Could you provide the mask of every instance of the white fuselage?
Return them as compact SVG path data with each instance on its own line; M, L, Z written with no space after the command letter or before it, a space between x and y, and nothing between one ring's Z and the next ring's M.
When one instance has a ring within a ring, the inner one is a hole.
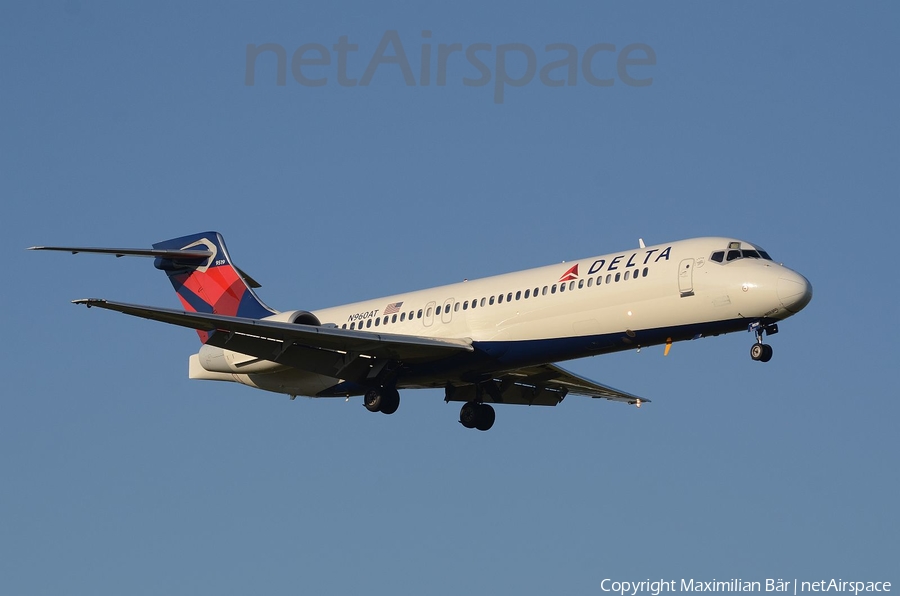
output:
M754 322L773 322L790 316L808 303L812 292L805 277L760 255L757 246L731 238L710 237L679 241L620 252L313 311L322 324L382 334L399 334L438 338L470 339L476 350L470 359L455 362L449 372L462 376L471 368L487 371L552 362L745 329ZM340 383L340 379L293 370L276 370L267 374L206 374L192 365L192 377L231 380L277 392L315 396ZM434 367L400 378L397 387L427 387Z

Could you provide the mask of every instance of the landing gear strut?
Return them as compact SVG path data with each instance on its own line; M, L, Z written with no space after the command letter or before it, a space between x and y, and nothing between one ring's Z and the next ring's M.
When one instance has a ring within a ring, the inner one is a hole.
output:
M476 428L481 431L487 431L492 427L495 420L495 411L490 405L471 401L464 404L460 411L460 423L467 428Z
M762 342L762 338L764 334L771 335L778 332L778 328L776 324L765 325L758 322L751 325L749 331L755 331L756 335L756 343L751 347L750 352L751 357L754 361L767 362L772 358L773 352L772 347Z
M381 412L385 414L393 414L399 408L400 398L399 392L394 388L384 387L370 388L365 394L363 402L366 408L371 412Z

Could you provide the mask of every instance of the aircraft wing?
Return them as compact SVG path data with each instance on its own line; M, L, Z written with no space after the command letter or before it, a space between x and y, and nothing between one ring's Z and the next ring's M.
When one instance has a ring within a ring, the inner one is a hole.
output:
M341 378L360 379L370 372L368 362L363 356L410 362L434 360L474 351L471 340L430 338L396 334L384 334L194 312L122 303L99 299L81 299L72 303L116 311L135 316L211 333L207 344L232 350L262 359L275 361L304 370ZM495 373L480 391L473 385L466 385L449 390L446 399L450 401L469 401L477 399L487 402L534 405L558 405L568 393L639 405L648 400L587 379L565 370L554 364L542 364Z
M448 388L445 400L450 401L481 401L495 403L556 406L569 394L580 395L637 405L650 402L650 400L595 382L565 370L554 364L543 364L495 373L489 380L481 383L479 387L472 385Z
M457 353L474 351L470 340L438 339L396 334L383 334L307 325L184 311L122 303L99 299L80 299L72 303L112 310L139 317L203 331L215 332L208 343L262 358L276 360L289 364L302 352L317 352L333 361L335 356L360 355L413 362L450 356ZM288 362L279 356L288 355Z
M623 402L635 405L639 403L650 403L649 399L636 396L582 377L566 370L554 364L544 364L520 369L507 373L508 378L514 379L516 383L526 383L542 385L555 388L561 391L565 390L566 394L572 394Z

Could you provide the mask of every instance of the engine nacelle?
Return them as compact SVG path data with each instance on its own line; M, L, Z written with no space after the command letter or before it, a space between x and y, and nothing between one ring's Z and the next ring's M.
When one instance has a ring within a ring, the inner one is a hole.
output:
M257 357L210 345L203 345L198 354L198 360L203 369L209 372L221 373L254 374L263 374L281 371L290 367L274 361L257 358ZM318 318L309 311L295 310L282 312L262 319L269 321L319 326L321 324Z
M315 315L307 311L299 310L295 310L291 311L285 311L262 319L267 321L282 322L315 326L319 326L322 324Z
M262 374L276 372L287 369L285 365L269 360L260 359L256 357L210 345L203 345L197 354L199 363L205 371L220 373L243 374Z

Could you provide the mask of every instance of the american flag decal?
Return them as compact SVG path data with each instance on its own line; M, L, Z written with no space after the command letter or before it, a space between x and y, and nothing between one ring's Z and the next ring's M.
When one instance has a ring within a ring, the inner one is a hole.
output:
M398 313L403 304L403 302L395 302L387 305L383 312L383 314L387 315L391 314Z

